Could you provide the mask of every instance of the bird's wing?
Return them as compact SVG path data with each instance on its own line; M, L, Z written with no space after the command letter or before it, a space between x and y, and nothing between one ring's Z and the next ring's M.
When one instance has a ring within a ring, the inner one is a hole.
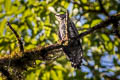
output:
M66 54L68 59L70 60L73 67L76 68L80 69L80 68L82 61L82 56L83 54L80 42L79 40L76 41L70 44L69 45L64 47L63 49L65 53Z

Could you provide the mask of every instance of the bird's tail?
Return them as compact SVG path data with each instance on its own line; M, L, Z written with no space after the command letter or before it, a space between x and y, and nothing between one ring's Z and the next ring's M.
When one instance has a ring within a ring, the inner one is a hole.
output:
M77 40L74 44L70 45L67 46L63 48L64 51L67 56L67 57L71 62L72 67L79 69L81 68L81 65L83 56L83 52L82 47L79 41L77 43Z

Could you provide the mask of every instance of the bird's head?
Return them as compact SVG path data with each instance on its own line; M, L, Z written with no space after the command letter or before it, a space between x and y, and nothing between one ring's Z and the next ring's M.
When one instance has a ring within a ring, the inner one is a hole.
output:
M58 21L60 22L66 18L66 14L56 14L55 16Z

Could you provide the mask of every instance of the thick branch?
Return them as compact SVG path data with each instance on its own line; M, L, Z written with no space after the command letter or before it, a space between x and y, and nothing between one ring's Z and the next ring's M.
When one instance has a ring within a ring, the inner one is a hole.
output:
M0 58L0 66L7 66L10 64L8 63L10 59L11 61L10 67L14 67L18 68L22 70L26 70L27 65L28 66L32 66L35 60L45 60L46 58L45 57L49 54L53 54L57 52L60 52L61 51L60 47L61 49L62 45L56 44L52 45L50 45L46 47L36 47L35 49L26 51L25 50L24 54L21 56L16 55L20 53L18 52L13 52L14 54L15 55L10 58L9 56L7 57Z

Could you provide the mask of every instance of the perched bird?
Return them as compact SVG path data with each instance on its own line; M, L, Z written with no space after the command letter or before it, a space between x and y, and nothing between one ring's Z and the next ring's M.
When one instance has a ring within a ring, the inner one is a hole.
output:
M67 11L66 14L57 14L56 17L57 21L58 19L59 25L59 34L58 32L59 38L62 42L63 41L67 40L68 42L68 44L63 47L63 51L64 51L67 57L71 62L72 67L79 69L80 69L82 61L83 56L83 52L82 47L80 41L81 40L76 40L70 39L75 37L78 36L78 31L75 26L75 25L69 17L69 15Z

